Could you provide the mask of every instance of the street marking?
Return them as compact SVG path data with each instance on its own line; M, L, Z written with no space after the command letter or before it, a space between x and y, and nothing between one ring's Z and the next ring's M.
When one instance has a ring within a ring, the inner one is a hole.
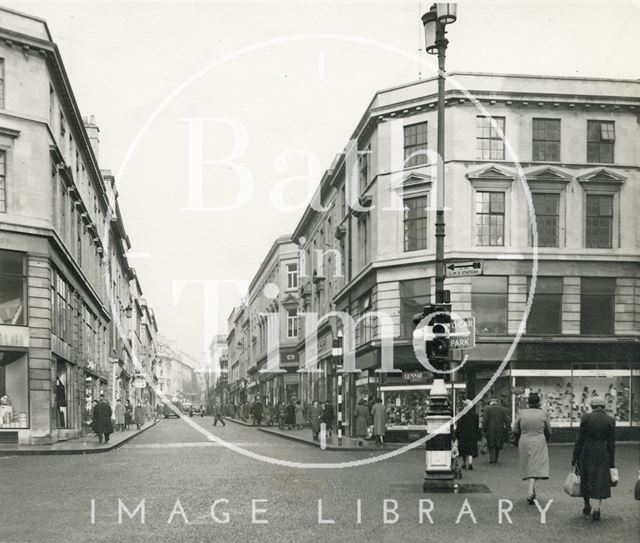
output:
M10 455L12 456L0 457L0 461L1 460L7 459L14 458L18 455Z
M176 442L172 443L161 443L135 444L125 445L120 448L123 449L152 449L175 448L186 448L209 447L217 447L224 446L223 444L215 442L189 442L183 443ZM254 442L248 442L246 443L233 443L237 446L252 446L263 445L262 443Z
M320 428L320 448L323 450L327 449L326 448L326 423L321 423Z

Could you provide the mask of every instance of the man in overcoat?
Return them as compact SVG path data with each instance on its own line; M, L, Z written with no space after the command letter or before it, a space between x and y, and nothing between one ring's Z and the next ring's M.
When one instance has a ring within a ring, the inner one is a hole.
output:
M498 463L499 453L503 447L504 434L508 426L508 420L506 411L498 403L496 398L489 399L489 406L484 410L483 419L483 433L487 441L487 445L490 456L490 463Z
M386 431L386 426L387 420L386 413L386 409L382 402L381 398L376 398L375 402L371 410L373 421L373 433L378 445L384 445L384 439Z
M100 444L104 439L105 443L109 443L109 437L113 430L113 426L111 418L112 416L112 409L105 397L104 393L100 393L100 399L94 408L93 417L93 427L98 436Z

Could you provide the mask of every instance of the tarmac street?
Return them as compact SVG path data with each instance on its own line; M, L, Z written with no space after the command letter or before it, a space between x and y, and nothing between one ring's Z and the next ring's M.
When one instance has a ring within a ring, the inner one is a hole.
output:
M344 451L325 450L234 423L213 427L211 417L188 419L196 428L179 419L164 420L115 449L101 454L22 456L5 453L0 458L0 483L5 497L0 508L1 542L78 541L366 541L561 541L566 543L590 540L634 541L640 527L640 504L632 498L639 460L637 446L619 444L616 457L621 477L612 499L604 502L602 522L595 523L581 515L582 501L563 494L562 485L570 466L571 446L551 445L551 479L538 484L538 507L526 504L526 484L518 478L517 451L509 446L498 465L489 465L486 455L476 459L473 471L464 471L459 494L425 494L422 489L424 450L412 450L398 456L361 466L349 467L344 463L373 458L388 451ZM332 469L289 467L251 457L210 439L208 433L249 453L281 461L309 464L336 463ZM462 493L464 487L481 491Z

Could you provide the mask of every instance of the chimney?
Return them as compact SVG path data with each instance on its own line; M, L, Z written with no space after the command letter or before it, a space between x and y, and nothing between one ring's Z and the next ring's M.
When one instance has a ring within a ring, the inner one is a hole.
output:
M86 131L94 153L97 160L99 156L98 152L99 150L99 129L95 122L95 117L96 116L92 115L87 118L83 118Z

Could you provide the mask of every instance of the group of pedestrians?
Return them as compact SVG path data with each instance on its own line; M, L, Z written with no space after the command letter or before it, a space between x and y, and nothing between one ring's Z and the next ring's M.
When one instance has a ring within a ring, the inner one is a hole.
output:
M148 402L143 403L139 400L134 408L128 398L123 404L120 398L116 400L116 404L113 411L103 392L98 400L94 400L92 412L92 431L97 434L100 443L104 442L108 443L111 434L115 431L121 431L128 430L131 424L135 424L138 430L148 421L154 419L154 412Z
M308 419L312 434L312 439L315 441L319 440L320 434L322 430L322 424L324 424L327 437L331 438L333 434L335 415L333 405L329 402L323 402L322 404L317 400L313 400L310 409L309 407Z
M363 446L363 440L369 436L369 427L372 426L372 435L375 441L378 446L384 446L384 441L386 432L387 418L386 410L382 402L381 398L376 398L370 407L362 397L356 406L355 413L355 432L359 446Z
M138 430L144 425L146 421L150 420L154 417L154 413L148 402L143 403L139 400L134 408L128 398L124 403L118 398L114 409L115 425L115 429L118 431L128 430L130 425L135 424Z
M611 469L615 468L615 420L605 412L605 399L593 396L591 403L592 412L582 417L574 447L571 465L576 468L580 478L580 490L584 501L583 514L598 522L601 518L601 500L611 497ZM551 429L547 412L541 408L541 400L538 394L532 392L528 397L528 408L519 410L511 428L510 441L518 448L520 477L528 483L527 503L536 504L536 481L549 479L549 466L548 443L551 437ZM483 414L482 433L479 427L479 417L472 408L456 422L455 436L458 442L458 454L463 460L465 469L473 469L473 458L478 457L478 442L482 437L489 453L491 464L498 464L499 454L509 430L507 413L498 403L496 399L491 399ZM471 400L465 400L465 405L471 404Z

